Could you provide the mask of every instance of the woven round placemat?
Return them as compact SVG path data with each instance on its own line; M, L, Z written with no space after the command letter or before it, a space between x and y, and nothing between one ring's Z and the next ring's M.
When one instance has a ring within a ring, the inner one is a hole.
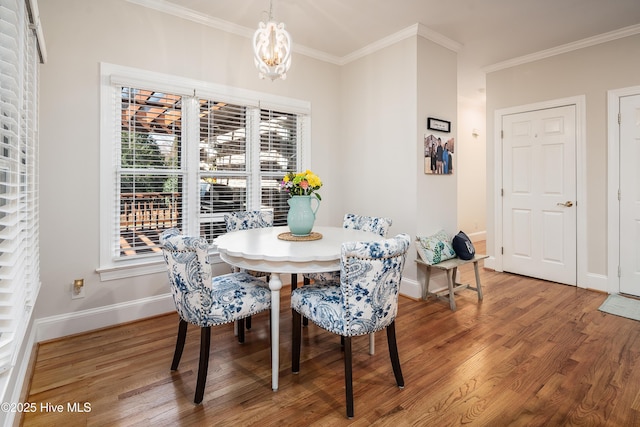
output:
M286 232L278 234L278 239L289 241L312 241L322 239L322 234L317 232L312 232L308 235L304 236L300 236L294 235L290 232Z

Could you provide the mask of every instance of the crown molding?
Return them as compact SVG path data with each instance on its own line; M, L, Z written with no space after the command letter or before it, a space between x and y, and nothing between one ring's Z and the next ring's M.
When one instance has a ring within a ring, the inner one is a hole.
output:
M307 56L311 58L336 65L344 65L344 59L340 57L318 50L300 44L296 44L294 40L292 47L292 50L297 53Z
M207 15L201 13L165 0L127 0L128 2L165 13L203 25L250 39L251 39L255 33L255 29L245 27L217 18ZM292 48L293 51L322 61L332 63L337 65L341 65L341 58L321 51L297 44L293 41Z
M410 37L420 36L455 52L459 52L463 45L438 33L421 24L417 23L344 56L340 57L302 45L294 43L291 50L309 57L337 65L344 65ZM488 73L535 61L614 40L638 34L640 33L640 23L606 33L531 54L518 57L484 67L481 70ZM220 19L200 13L166 0L127 0L128 2L152 9L247 38L252 38L255 30Z
M460 50L462 45L418 23L368 45L342 57L337 56L299 44L293 43L292 50L306 56L336 65L344 65L348 63L405 39L417 35L432 41L456 52ZM126 0L130 3L165 13L184 19L247 38L252 38L255 30L220 19L206 15L166 0Z
M521 56L481 68L486 73L493 72L536 61L550 57L593 46L607 42L635 35L640 33L640 24L636 24L606 33L580 40L575 42L569 43L528 55Z
M417 34L422 37L442 46L454 52L458 52L463 48L463 44L451 39L446 37L439 33L429 28L422 24L417 24Z
M165 0L125 0L131 3L172 15L230 33L249 38L253 37L256 29L250 29L224 20L200 13L191 9L187 8Z
M430 29L422 24L417 23L357 50L341 58L339 65L344 65L355 60L368 55L405 39L415 36L420 36L455 52L461 50L462 44L448 38Z
M417 35L417 24L416 24L376 41L340 58L340 65L344 65L363 57L408 38Z

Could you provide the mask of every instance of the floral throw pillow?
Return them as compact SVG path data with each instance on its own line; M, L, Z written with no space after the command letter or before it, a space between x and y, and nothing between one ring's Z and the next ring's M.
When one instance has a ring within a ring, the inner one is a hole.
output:
M422 237L418 236L416 239L416 245L419 256L424 262L430 265L433 265L452 258L456 257L456 254L451 243L451 238L443 229L438 232L430 236Z

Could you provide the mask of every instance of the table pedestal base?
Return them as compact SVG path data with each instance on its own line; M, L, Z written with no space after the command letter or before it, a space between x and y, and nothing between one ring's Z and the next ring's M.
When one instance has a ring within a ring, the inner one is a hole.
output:
M269 283L269 287L271 291L271 348L272 370L272 391L278 391L279 369L279 322L280 300L280 291L282 287L282 283L279 273L271 273Z

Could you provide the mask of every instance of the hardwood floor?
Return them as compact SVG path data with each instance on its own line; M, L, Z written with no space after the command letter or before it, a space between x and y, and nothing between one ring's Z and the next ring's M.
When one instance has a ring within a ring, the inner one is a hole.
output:
M597 311L606 298L604 294L519 276L481 269L485 301L478 303L474 291L463 291L455 298L459 309L452 313L444 301L417 301L401 297L396 329L405 387L402 391L396 387L387 348L385 332L376 333L376 355L368 355L368 337L354 339L354 377L355 419L346 420L342 353L339 338L312 325L304 328L300 374L291 375L291 315L288 289L282 294L280 390L272 393L267 312L257 315L243 345L236 342L231 324L212 328L212 346L208 380L202 406L193 404L198 363L199 331L191 326L179 371L169 371L179 322L175 313L46 343L40 344L28 400L37 404L37 412L24 414L23 426L214 426L241 425L280 426L284 425L475 426L640 426L640 323ZM41 410L42 404L63 405L63 411L54 413ZM461 268L463 281L473 280L472 266ZM77 402L85 412L70 412L68 406Z

